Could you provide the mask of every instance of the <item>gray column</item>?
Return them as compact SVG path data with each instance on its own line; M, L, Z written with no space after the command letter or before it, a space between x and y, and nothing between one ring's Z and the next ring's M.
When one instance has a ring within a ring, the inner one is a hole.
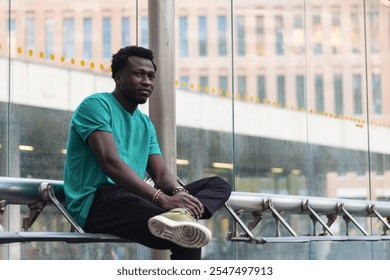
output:
M149 115L155 126L161 149L168 167L176 176L176 113L175 87L175 30L174 26L175 20L175 0L148 0L149 36L149 48L155 53L155 62L157 66L157 74L155 84L154 92L150 99L149 106ZM160 251L152 250L152 259L167 259L170 254L166 251Z

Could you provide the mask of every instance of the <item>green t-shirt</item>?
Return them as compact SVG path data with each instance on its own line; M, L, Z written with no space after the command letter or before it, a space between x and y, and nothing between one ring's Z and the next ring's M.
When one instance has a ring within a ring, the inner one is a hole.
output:
M75 111L71 121L68 139L67 150L64 172L64 186L67 208L71 216L83 227L86 221L90 207L94 198L94 194L98 186L104 184L115 184L101 169L96 157L87 142L87 137L97 130L110 132L113 136L118 150L119 157L143 179L146 174L146 169L149 155L156 154L161 154L154 127L149 118L137 109L132 115L125 110L111 93L97 93L86 98Z

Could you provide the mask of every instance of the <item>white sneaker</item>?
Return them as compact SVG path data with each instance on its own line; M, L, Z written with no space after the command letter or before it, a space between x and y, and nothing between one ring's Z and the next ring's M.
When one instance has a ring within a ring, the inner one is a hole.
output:
M151 233L157 237L168 240L180 246L188 248L200 248L206 245L210 240L212 235L210 230L206 227L196 222L188 210L183 208L177 208L165 213L150 218L148 222L148 226Z

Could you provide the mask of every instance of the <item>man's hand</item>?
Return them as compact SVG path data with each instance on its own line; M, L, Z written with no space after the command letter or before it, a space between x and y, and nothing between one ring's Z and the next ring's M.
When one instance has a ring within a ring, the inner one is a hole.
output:
M158 203L160 207L167 211L171 210L175 208L184 208L188 209L196 220L200 219L203 216L204 212L204 207L200 201L195 197L189 194L184 191L180 191L175 194L176 195L170 196L164 194L160 196Z

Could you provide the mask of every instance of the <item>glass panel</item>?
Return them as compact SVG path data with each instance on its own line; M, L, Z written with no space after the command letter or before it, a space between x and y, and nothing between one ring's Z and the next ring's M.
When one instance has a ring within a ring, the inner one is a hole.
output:
M177 155L178 175L184 181L192 181L206 176L219 175L231 182L235 190L276 194L390 201L390 84L387 78L390 68L390 9L376 0L325 1L305 0L284 1L248 0L189 1L177 0L175 4L176 40ZM83 98L97 91L112 91L113 85L109 69L112 52L127 44L149 45L147 0L93 1L79 1L71 7L67 1L48 1L14 0L0 2L0 176L61 179L69 119L73 111ZM231 218L221 209L207 225L213 230L214 239L203 251L203 259L388 259L389 243L354 242L350 243L315 242L304 244L277 244L257 245L226 242L225 235L231 228ZM137 244L91 244L31 243L0 246L0 259L149 259L149 250ZM34 230L68 230L69 226L54 209L47 208L34 225ZM11 230L20 230L20 219L28 213L27 207L12 206L6 216L6 225ZM273 217L265 217L254 230L258 236L275 236ZM312 231L311 222L293 215L285 217L299 228L298 232L304 234ZM381 234L383 227L374 220L359 219L368 231ZM344 222L334 222L331 229L343 234L346 230Z
M377 1L371 0L366 2L367 33L367 42L369 50L367 58L367 83L368 83L366 96L368 103L370 153L369 157L371 169L370 174L371 191L370 194L372 199L379 200L390 201L390 151L388 143L390 139L390 84L387 78L386 78L390 70L390 59L388 55L390 51L390 7L384 5ZM372 226L380 232L381 226L377 223Z
M0 176L51 179L62 179L66 143L70 117L76 107L83 98L97 91L112 91L113 85L109 69L112 51L120 48L122 43L135 44L137 31L135 30L138 12L134 1L99 2L83 1L71 6L65 1L24 1L0 1L0 158ZM76 244L31 242L20 244L0 245L0 259L150 259L150 250L137 244ZM54 208L48 207L42 212L33 226L32 231L69 231L70 227ZM28 216L28 207L9 206L3 221L9 231L21 231L21 218ZM137 1L140 5L140 10L147 11L145 2Z
M175 2L176 17L178 25L176 37L178 41L176 52L176 73L178 86L176 91L177 113L177 169L178 175L183 181L188 182L208 176L219 175L232 183L233 162L232 155L232 115L231 108L232 97L231 93L232 85L230 41L229 40L231 32L230 1L191 1L180 0ZM232 255L232 244L227 243L223 240L229 226L226 212L220 211L207 224L212 229L214 238L212 242L203 249L203 259L229 259Z

